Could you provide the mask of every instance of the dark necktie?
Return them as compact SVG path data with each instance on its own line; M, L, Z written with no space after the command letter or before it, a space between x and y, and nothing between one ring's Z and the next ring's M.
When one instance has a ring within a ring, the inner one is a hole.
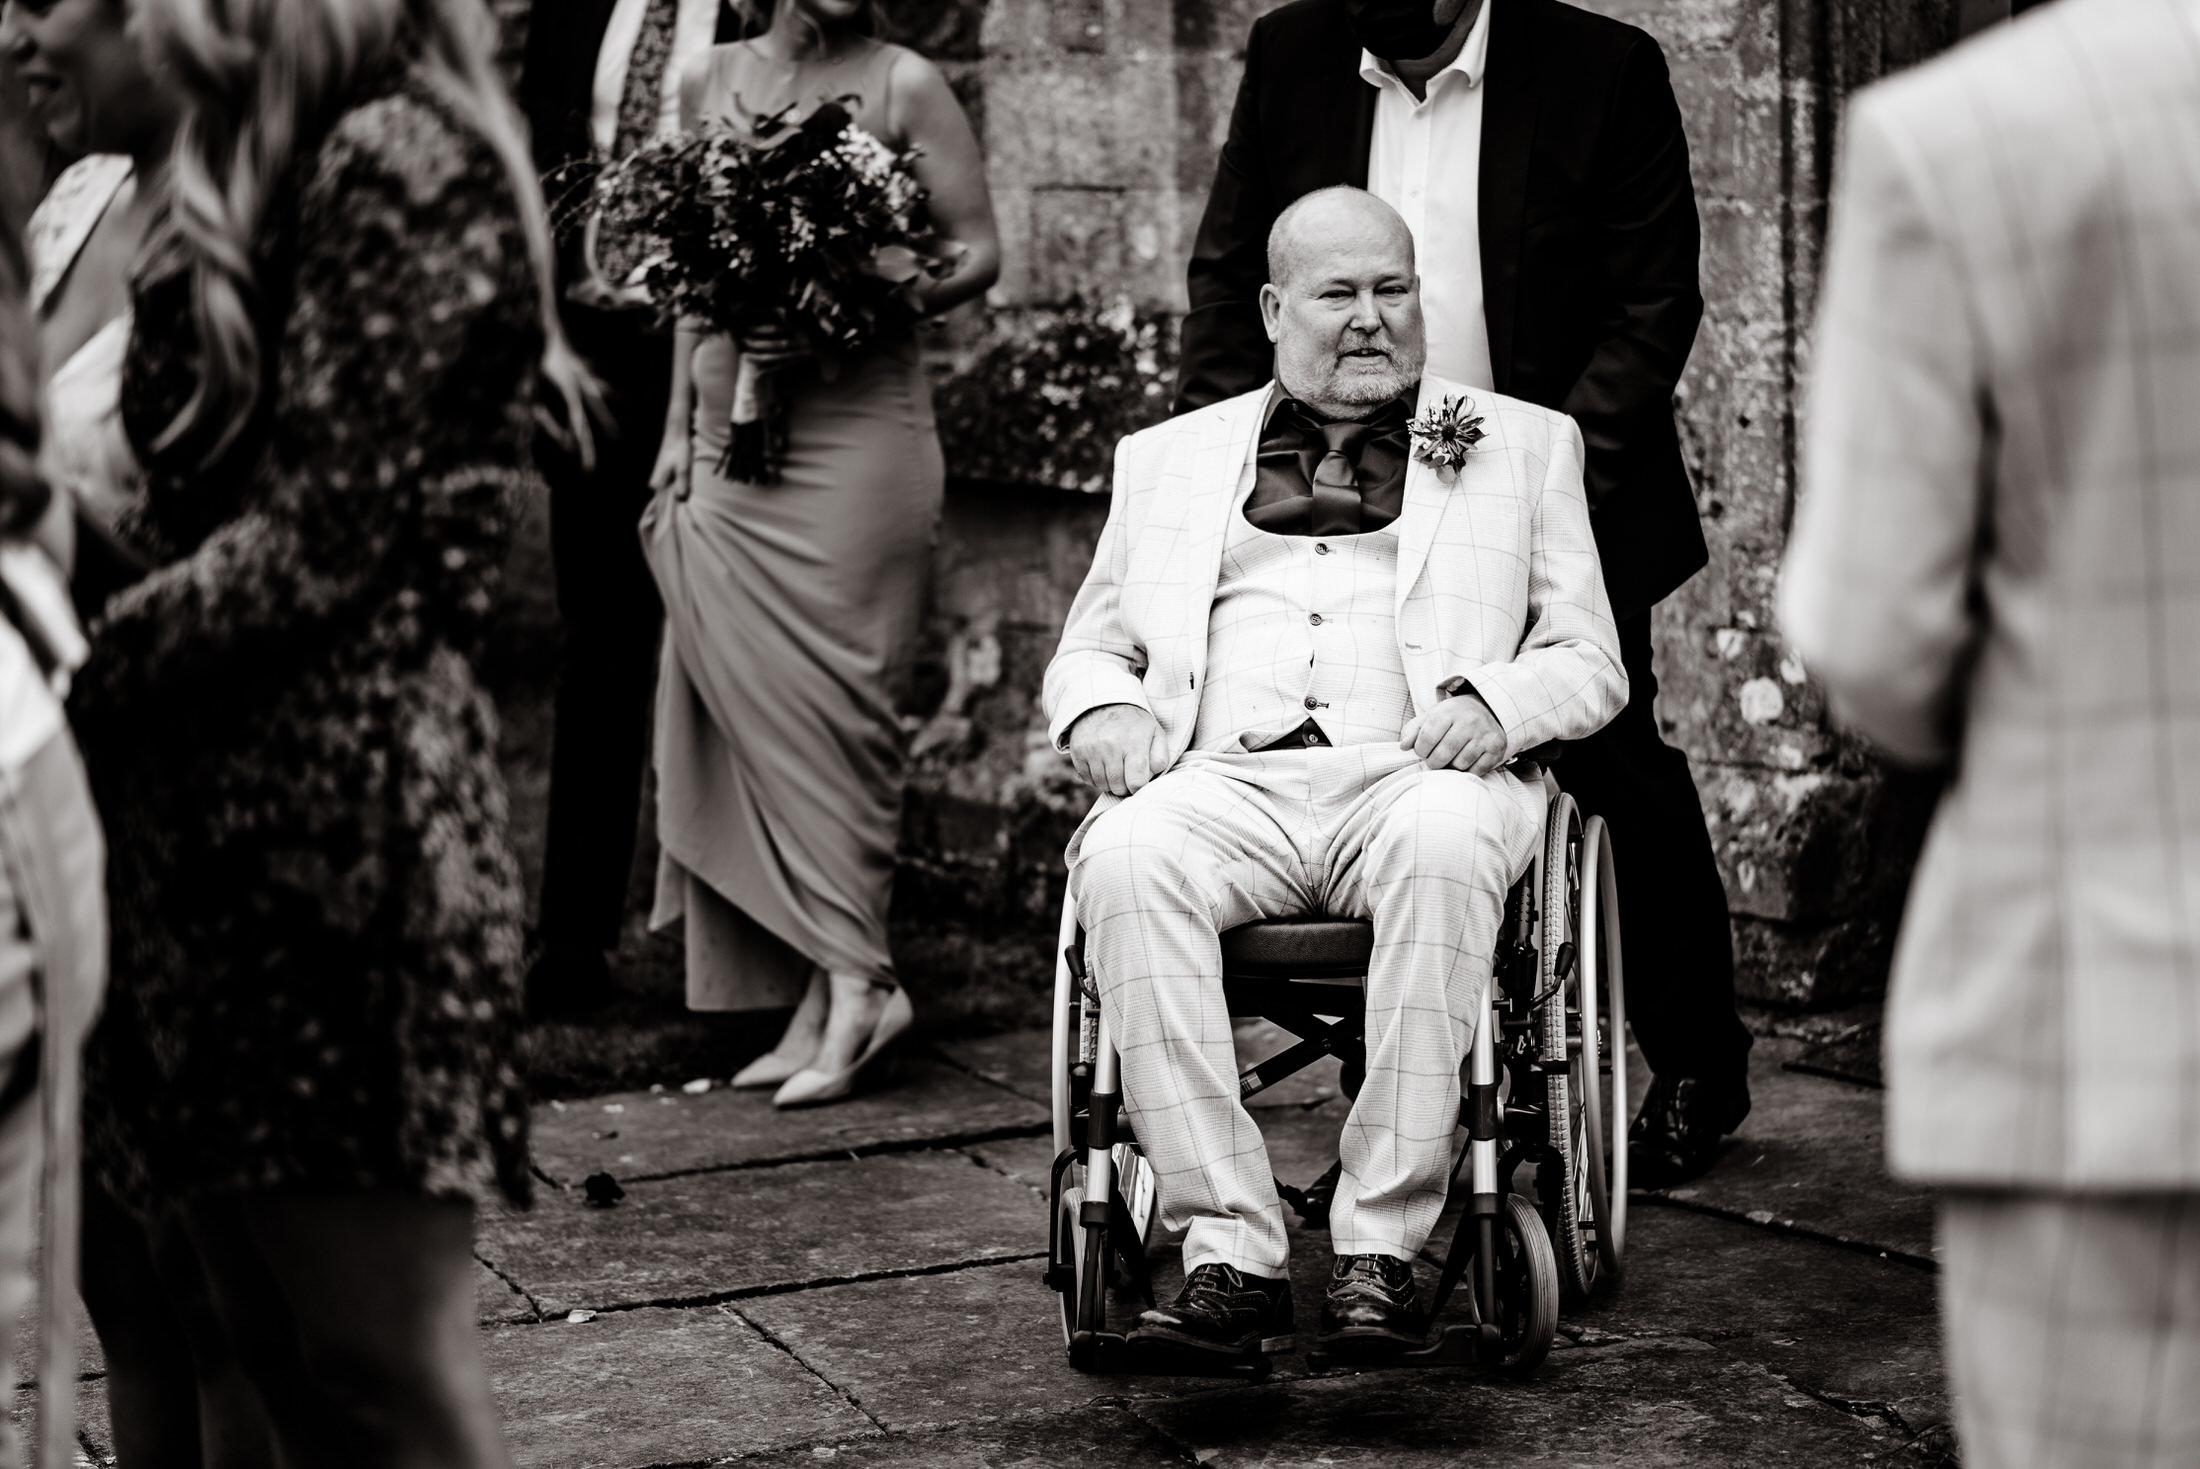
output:
M622 91L610 156L624 158L655 135L661 114L665 74L671 58L680 0L647 0L643 21L632 51Z
M1351 535L1383 529L1402 512L1404 479L1410 447L1410 410L1403 396L1364 421L1328 421L1297 400L1282 398L1271 415L1260 442L1254 488L1244 510L1249 523L1274 534L1312 536Z

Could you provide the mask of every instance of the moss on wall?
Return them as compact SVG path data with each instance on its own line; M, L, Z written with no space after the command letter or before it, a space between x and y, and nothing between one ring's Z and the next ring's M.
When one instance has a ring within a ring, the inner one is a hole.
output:
M985 344L941 385L936 400L943 447L953 475L968 480L1095 492L1109 489L1115 444L1121 437L1165 418L1176 367L1176 328L1172 318L1135 311L1126 298L1101 311L1082 304L995 315Z

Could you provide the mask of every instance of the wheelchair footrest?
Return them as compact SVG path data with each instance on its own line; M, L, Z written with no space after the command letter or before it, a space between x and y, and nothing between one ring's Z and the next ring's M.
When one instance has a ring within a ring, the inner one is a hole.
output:
M1068 1347L1070 1364L1079 1371L1113 1375L1153 1375L1209 1377L1251 1381L1264 1380L1272 1370L1271 1359L1258 1352L1239 1359L1195 1351L1175 1352L1133 1348L1125 1334L1110 1332L1078 1332Z

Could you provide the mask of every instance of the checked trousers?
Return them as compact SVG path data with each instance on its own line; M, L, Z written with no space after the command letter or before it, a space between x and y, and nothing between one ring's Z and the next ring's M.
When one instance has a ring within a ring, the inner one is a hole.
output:
M1164 1224L1185 1231L1184 1268L1217 1261L1271 1279L1286 1274L1289 1244L1263 1139L1239 1096L1232 1028L1224 999L1219 933L1249 921L1314 914L1371 919L1375 940L1366 994L1366 1078L1339 1139L1342 1174L1329 1222L1335 1252L1412 1258L1438 1221L1452 1164L1462 1065L1491 963L1508 887L1530 863L1543 829L1543 794L1506 770L1488 777L1426 769L1388 743L1222 755L1195 753L1090 824L1076 848L1071 875L1089 961L1120 1053L1126 1105L1156 1176Z
M1964 1463L1974 1469L2168 1469L2200 1463L2200 1192L2115 1196L1958 1190L1945 1194L1940 1209L1941 1295L1946 1352Z

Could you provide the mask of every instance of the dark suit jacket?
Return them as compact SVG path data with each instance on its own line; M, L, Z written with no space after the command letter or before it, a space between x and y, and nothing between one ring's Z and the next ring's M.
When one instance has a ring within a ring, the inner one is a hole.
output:
M1646 610L1700 569L1708 558L1670 404L1703 311L1696 273L1700 238L1682 122L1661 50L1644 31L1553 0L1487 0L1492 10L1479 182L1480 240L1488 335L1497 391L1572 415L1587 443L1587 486L1609 594L1619 617ZM1273 357L1257 310L1269 228L1284 206L1304 193L1335 184L1365 185L1377 92L1359 77L1360 48L1348 30L1341 0L1294 0L1255 23L1227 139L1191 259L1176 412L1206 405L1267 382Z

